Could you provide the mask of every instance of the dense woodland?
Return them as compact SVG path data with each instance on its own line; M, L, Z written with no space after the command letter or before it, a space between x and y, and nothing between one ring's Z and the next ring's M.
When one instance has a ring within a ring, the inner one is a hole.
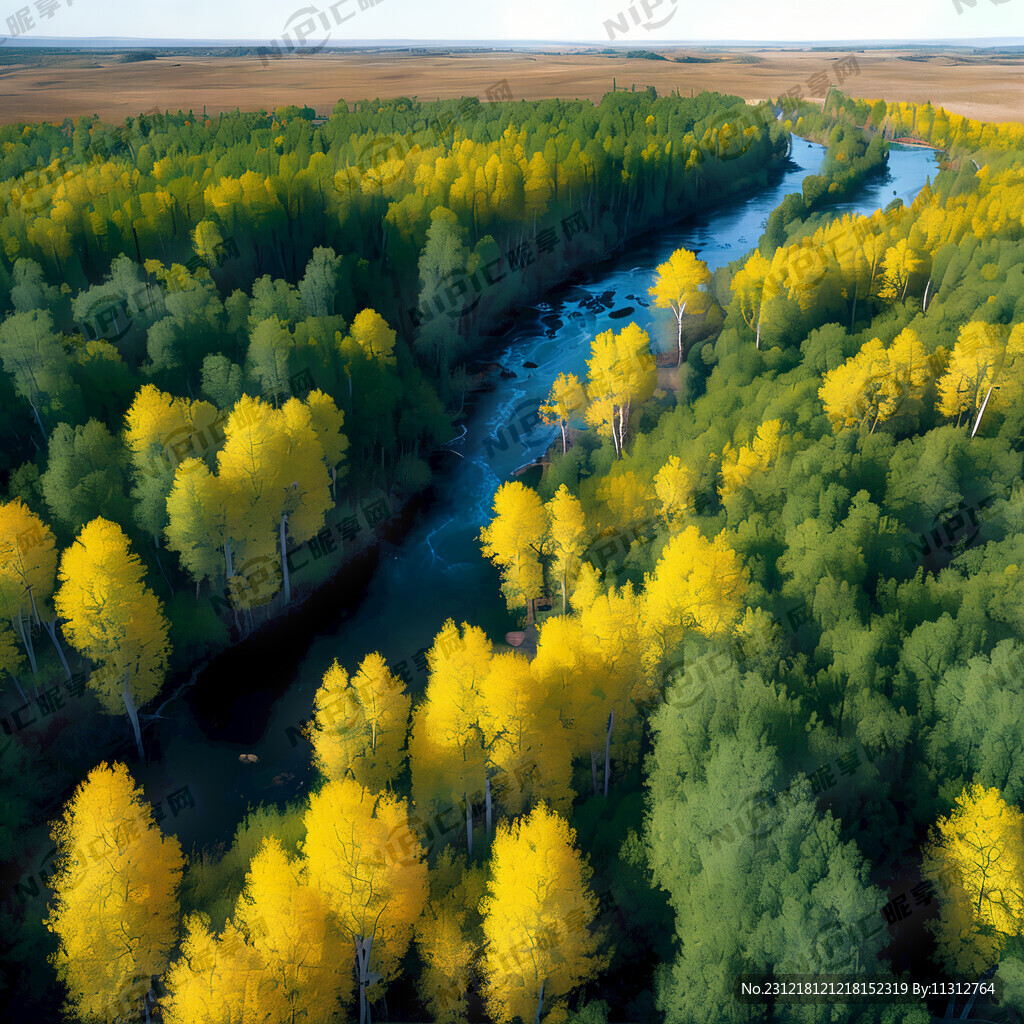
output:
M1024 128L981 125L925 106L864 104L833 93L825 107L741 110L735 97L659 98L649 92L584 103L343 104L318 128L299 107L258 115L140 117L119 130L87 122L1 129L5 316L0 328L4 438L0 666L12 694L72 678L72 660L89 664L90 715L126 715L144 757L139 715L193 660L242 638L295 601L286 553L347 504L379 490L399 504L431 481L430 450L450 437L487 334L523 299L644 229L764 180L785 154L789 130L829 142L825 166L771 216L756 250L715 274L684 249L659 266L649 293L676 337L678 367L659 378L648 336L635 323L594 337L586 380L562 374L540 412L561 434L541 479L501 485L479 547L499 568L508 609L527 618L539 596L551 599L532 660L468 623L447 622L429 650L427 688L415 692L373 651L357 665L326 664L309 731L316 782L300 803L253 808L227 849L184 852L124 764L73 756L72 784L11 737L3 750L3 853L14 858L26 825L51 818L58 850L45 922L14 903L3 913L8 985L28 1008L62 1006L71 1021L161 1019L173 1024L399 1019L579 1022L765 1020L765 1007L735 998L740 975L853 973L978 978L995 968L1002 999L1024 1010L1021 621L1019 592L1024 344ZM885 165L886 141L912 134L944 150L941 171L909 207L899 201L870 217L829 217L828 203ZM778 1020L928 1021L925 1004L775 1004ZM902 907L927 915L926 941L903 942ZM196 596L217 590L230 598L221 617ZM555 261L543 260L542 231L561 240Z

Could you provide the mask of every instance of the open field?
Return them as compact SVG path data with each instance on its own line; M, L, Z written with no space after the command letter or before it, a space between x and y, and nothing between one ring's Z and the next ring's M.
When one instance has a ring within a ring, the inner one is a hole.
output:
M749 100L776 96L799 87L805 96L822 98L824 83L839 84L836 65L849 51L793 50L757 48L660 50L669 60L604 55L583 47L509 52L423 52L367 51L286 56L263 61L257 56L223 56L184 51L161 52L157 59L123 65L120 53L47 54L0 65L0 123L53 120L93 113L113 121L153 108L213 113L234 109L270 109L288 103L307 104L327 114L340 97L349 100L406 95L429 99L475 94L483 100L492 85L506 79L514 98L575 97L599 100L616 79L619 88L654 86L661 92L707 89L735 93ZM1024 55L970 55L906 49L854 51L859 70L842 82L843 90L857 97L929 101L961 114L993 122L1020 119L1024 110ZM712 63L678 63L670 58L686 55L713 59Z

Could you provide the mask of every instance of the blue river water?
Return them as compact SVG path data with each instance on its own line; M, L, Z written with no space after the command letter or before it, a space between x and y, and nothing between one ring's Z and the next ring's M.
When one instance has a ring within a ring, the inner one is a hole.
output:
M367 653L379 650L392 667L404 661L414 695L423 692L427 679L421 656L448 617L482 626L496 643L515 625L500 596L498 572L482 557L477 535L489 518L494 491L513 471L541 455L559 435L557 429L534 423L537 406L561 371L584 376L593 334L634 320L648 330L656 347L674 348L674 330L665 313L645 306L655 267L681 246L693 249L714 271L754 248L771 211L821 165L824 148L794 137L790 160L784 172L759 194L737 199L645 238L596 270L593 281L559 290L536 307L523 309L491 358L517 374L478 396L461 441L450 446L432 504L397 545L386 545L361 601L296 656L297 671L268 709L264 703L247 722L245 704L237 706L231 739L219 739L194 715L191 703L179 698L166 706L152 728L159 738L160 759L132 770L149 794L188 785L197 807L163 826L177 832L185 847L228 838L249 804L290 798L302 792L309 775L310 747L296 737L296 726L311 713L313 696L325 670L335 658L351 673ZM869 213L900 196L908 205L937 167L931 150L893 146L888 171L865 184L853 198L829 208L833 213ZM240 762L239 754L255 754L259 762ZM628 318L611 315L633 306Z

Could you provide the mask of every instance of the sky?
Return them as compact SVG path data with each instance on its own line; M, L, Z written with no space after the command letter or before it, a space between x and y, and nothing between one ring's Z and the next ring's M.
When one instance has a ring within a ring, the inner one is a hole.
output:
M630 0L267 0L167 0L145 3L134 0L17 0L15 0L0 0L0 33L13 38L30 37L231 40L295 40L296 33L336 43L368 41L507 41L622 42L636 45L720 41L965 40L1024 35L1024 0L762 0L632 0L633 15L629 14Z

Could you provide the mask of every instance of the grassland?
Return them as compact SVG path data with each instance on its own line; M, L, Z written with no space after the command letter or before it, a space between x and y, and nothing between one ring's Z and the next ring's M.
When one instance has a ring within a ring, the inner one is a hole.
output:
M474 94L486 100L487 90L504 79L515 98L576 97L597 100L616 83L619 88L654 86L661 92L709 89L738 94L749 100L775 97L797 87L808 97L823 98L823 83L839 84L836 64L852 51L803 48L659 49L664 59L603 54L594 46L509 51L467 50L368 50L280 56L274 59L221 54L214 51L157 51L157 59L124 64L124 52L6 52L0 62L0 123L51 120L90 114L117 121L143 110L191 110L213 114L223 110L272 108L287 103L307 104L326 115L339 98L410 96L431 99ZM970 117L996 122L1018 119L1024 106L1024 54L910 48L854 50L858 71L842 81L843 91L857 97L929 101Z

